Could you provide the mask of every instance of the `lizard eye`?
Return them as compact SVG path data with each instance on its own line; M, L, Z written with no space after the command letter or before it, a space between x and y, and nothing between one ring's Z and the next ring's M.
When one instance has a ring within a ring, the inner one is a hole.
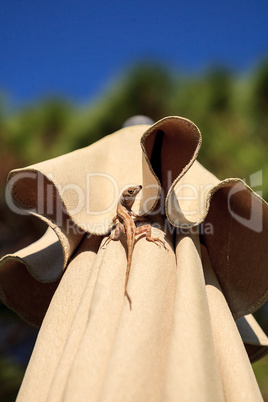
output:
M133 194L134 191L132 190L127 191L130 193L128 194Z

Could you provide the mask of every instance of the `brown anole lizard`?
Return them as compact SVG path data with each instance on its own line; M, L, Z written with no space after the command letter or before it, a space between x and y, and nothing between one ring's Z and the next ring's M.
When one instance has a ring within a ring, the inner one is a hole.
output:
M118 202L116 215L113 219L113 224L116 224L115 230L109 236L106 240L103 246L108 243L112 240L118 240L120 236L121 232L125 234L127 242L127 263L125 283L125 295L129 301L130 309L132 302L127 290L132 258L133 250L135 242L135 235L146 233L146 240L157 244L157 242L163 245L166 250L165 243L160 238L156 238L152 237L151 232L151 225L148 224L138 227L137 228L133 219L142 220L145 218L139 216L135 213L131 209L137 195L141 190L143 186L139 185L130 187L123 192Z

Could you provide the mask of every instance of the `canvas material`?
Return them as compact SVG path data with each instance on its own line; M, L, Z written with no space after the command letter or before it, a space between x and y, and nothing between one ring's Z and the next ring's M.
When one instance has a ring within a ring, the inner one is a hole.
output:
M18 253L4 257L0 264L0 292L2 300L29 322L42 327L20 394L21 400L32 400L37 391L41 400L72 400L73 395L91 395L93 400L117 400L116 395L122 396L123 400L162 400L177 400L178 393L193 398L200 389L205 401L211 393L211 400L220 400L237 392L239 388L225 372L231 360L224 338L220 336L221 325L226 326L232 334L238 367L242 365L248 382L245 388L256 401L260 397L244 347L233 318L237 318L239 332L249 346L247 350L251 357L267 353L267 338L255 322L247 318L247 325L241 325L241 318L259 308L267 298L267 253L265 245L267 236L268 210L266 203L239 179L219 180L196 160L201 143L201 135L197 127L189 120L178 117L168 117L151 126L139 126L127 127L84 149L23 169L12 171L8 183L9 194L15 205L28 210L47 222L49 228L41 239ZM110 243L104 250L100 245L103 236L108 233L120 191L130 184L143 184L143 192L133 207L136 212L149 215L150 222L157 225L169 245L168 251L142 239L135 244L129 289L133 302L131 313L124 295L124 281L126 265L125 240ZM208 288L204 280L205 267L212 265L215 285ZM261 231L247 227L254 210L253 223L261 223ZM78 206L78 196L82 194L89 197L83 205ZM44 385L40 373L45 372L48 382ZM212 306L219 302L219 318ZM183 380L183 372L189 373L189 382ZM197 227L201 232L201 238L196 233ZM206 225L214 230L205 231ZM145 372L139 377L140 368Z
M222 400L235 401L239 400L260 401L261 397L252 369L237 328L213 271L205 248L200 247L198 236L185 236L167 237L168 251L142 239L137 242L134 252L129 288L133 304L132 312L124 295L126 253L120 242L112 242L105 248L99 247L98 238L84 239L75 257L71 262L54 296L44 320L17 401L57 401L61 400L102 401L170 401L185 400L218 401ZM164 235L155 229L155 234ZM175 254L172 248L175 240Z

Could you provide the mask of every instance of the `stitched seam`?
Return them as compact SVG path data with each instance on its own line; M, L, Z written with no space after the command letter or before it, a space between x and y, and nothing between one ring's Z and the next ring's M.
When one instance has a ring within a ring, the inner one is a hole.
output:
M242 309L238 310L235 314L234 312L233 315L236 319L247 314L253 313L265 303L268 297L268 290L266 290L262 296L256 301L247 308Z

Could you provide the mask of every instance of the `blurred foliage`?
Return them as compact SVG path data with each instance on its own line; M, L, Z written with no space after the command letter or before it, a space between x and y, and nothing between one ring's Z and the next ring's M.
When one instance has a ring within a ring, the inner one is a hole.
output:
M265 357L258 361L254 363L253 364L253 370L258 382L263 398L264 402L268 402L268 380L267 382L268 376L268 356L265 356Z
M1 357L0 362L0 374L1 372L0 381L0 401L11 402L15 401L17 394L19 388L25 371L22 365L15 364L9 361L9 359Z
M18 217L8 211L4 201L4 190L7 174L12 169L28 165L60 155L88 145L121 128L125 120L134 115L146 115L156 121L168 115L177 115L189 118L200 128L203 138L199 161L221 179L228 177L241 177L250 184L250 175L262 170L263 178L263 186L254 190L263 192L263 197L268 201L268 162L267 158L268 142L268 60L263 60L253 71L240 75L220 66L212 68L198 75L188 75L184 73L172 71L165 66L146 63L135 66L119 76L105 93L88 105L78 106L57 97L42 100L19 110L11 111L4 97L0 97L0 236L0 256L20 248L29 243L43 231L43 226L28 218ZM29 357L18 363L16 357L0 353L0 400L10 401L16 393ZM264 396L268 401L267 377L268 361L266 358L253 365ZM264 310L260 310L257 316L267 330L267 320L264 315ZM6 321L0 318L0 330L6 327ZM29 338L36 336L31 329L27 329ZM15 333L22 324L18 318ZM9 313L2 305L0 310L5 312L4 316Z
M36 328L30 327L27 323L23 321L14 313L7 309L4 305L0 303L0 382L0 401L9 402L13 402L16 398L17 393L24 375L26 364L28 363L36 338L38 332Z
M196 123L203 135L203 143L200 154L200 161L209 169L221 178L238 176L248 181L251 174L259 170L263 170L263 184L262 189L264 198L268 200L268 164L267 160L268 140L268 61L264 61L253 71L245 75L237 75L225 68L215 67L197 76L175 73L166 67L142 64L130 69L114 83L109 90L91 104L79 107L57 98L44 100L9 114L5 114L5 103L3 97L0 103L0 129L1 151L7 159L12 158L14 163L25 165L49 158L89 145L104 136L119 129L128 117L138 114L147 115L155 121L167 115L178 115L187 117Z

